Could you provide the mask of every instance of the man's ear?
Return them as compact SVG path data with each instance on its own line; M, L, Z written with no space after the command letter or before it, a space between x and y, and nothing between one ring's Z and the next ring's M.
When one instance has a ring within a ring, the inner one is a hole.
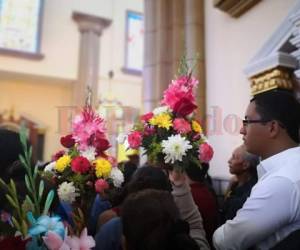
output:
M247 170L250 166L249 162L248 162L244 160L242 166L243 170Z
M269 125L269 132L270 138L274 138L277 137L280 132L280 131L282 128L280 126L278 121L274 120L272 121L270 121L268 127Z

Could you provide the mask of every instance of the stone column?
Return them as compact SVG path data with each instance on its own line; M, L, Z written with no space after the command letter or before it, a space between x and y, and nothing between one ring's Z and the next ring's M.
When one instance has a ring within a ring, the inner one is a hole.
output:
M190 60L198 56L197 64L194 69L193 73L199 82L197 93L198 117L201 121L205 120L206 108L206 101L205 62L204 37L204 0L185 0L185 35L187 58ZM202 121L203 126L205 124Z
M78 69L78 79L74 85L73 92L73 105L83 106L87 95L87 86L92 90L91 104L95 107L97 102L98 90L98 83L99 61L99 46L100 44L99 39L101 35L103 30L111 24L111 20L95 16L82 13L74 12L72 16L74 21L77 23L80 34L80 47Z
M144 0L145 26L145 47L144 70L144 84L143 95L144 111L146 112L151 110L158 105L163 96L163 92L173 78L177 70L179 60L182 54L184 46L184 33L183 0Z

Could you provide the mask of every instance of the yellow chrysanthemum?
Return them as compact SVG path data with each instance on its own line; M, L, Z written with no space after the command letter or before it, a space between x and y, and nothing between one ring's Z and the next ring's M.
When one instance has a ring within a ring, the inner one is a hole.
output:
M59 158L56 162L55 166L55 170L59 172L63 172L68 165L70 165L71 159L72 158L68 155L63 155L63 156Z
M104 177L102 178L107 178L110 174L112 168L111 163L107 160L102 158L94 161L96 173L97 178Z
M166 128L168 130L171 126L172 128L172 123L171 116L169 114L165 113L162 113L158 115L153 117L154 118L151 118L149 122L151 125L155 125L162 128Z
M192 123L192 127L193 131L195 131L197 133L202 133L203 131L201 125L195 120L193 120Z

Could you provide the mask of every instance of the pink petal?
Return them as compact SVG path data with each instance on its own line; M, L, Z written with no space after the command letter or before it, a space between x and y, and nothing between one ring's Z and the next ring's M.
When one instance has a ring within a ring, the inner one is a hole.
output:
M63 245L63 241L61 237L57 234L51 231L49 231L46 236L43 237L44 242L49 249L52 250L58 250Z

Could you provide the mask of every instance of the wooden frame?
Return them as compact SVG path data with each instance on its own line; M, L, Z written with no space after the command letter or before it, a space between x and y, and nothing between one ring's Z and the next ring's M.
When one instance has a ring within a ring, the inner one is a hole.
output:
M135 11L127 10L126 13L126 22L125 41L125 65L122 71L127 74L131 74L140 76L142 73L143 62L143 58L141 59L142 60L142 64L141 68L135 67L132 65L130 65L129 60L130 55L129 54L129 44L128 40L130 29L130 19L129 21L130 15L136 16L141 18L141 21L143 21L143 14ZM141 56L143 57L143 45L142 46L142 54Z
M40 60L44 58L44 55L40 53L41 47L41 40L42 26L43 12L44 4L44 0L38 0L39 2L39 7L37 21L37 25L36 38L35 36L36 42L36 47L34 52L23 50L13 49L4 47L0 47L0 54L5 55L11 56L24 58L34 60Z

